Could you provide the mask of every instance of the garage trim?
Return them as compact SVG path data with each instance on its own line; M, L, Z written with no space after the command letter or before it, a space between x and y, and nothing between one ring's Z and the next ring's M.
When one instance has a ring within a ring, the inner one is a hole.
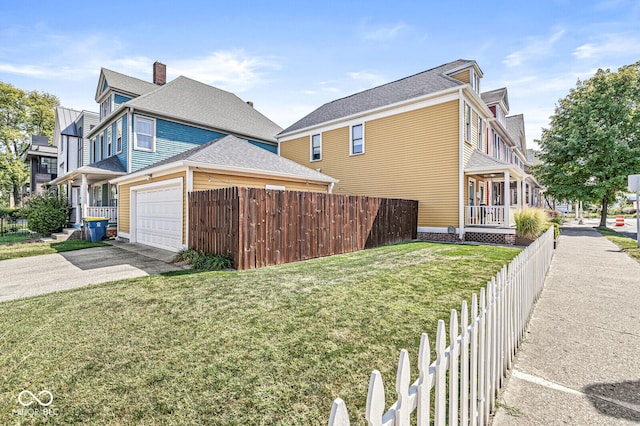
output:
M164 187L179 186L182 195L181 202L184 203L184 187L183 178L179 177L162 181L139 185L130 187L130 240L131 243L137 243L137 193L140 191L144 191L154 189L160 189ZM184 216L183 218L184 205L180 212L181 233L183 234ZM184 235L181 235L181 241L182 248L187 248L182 242Z

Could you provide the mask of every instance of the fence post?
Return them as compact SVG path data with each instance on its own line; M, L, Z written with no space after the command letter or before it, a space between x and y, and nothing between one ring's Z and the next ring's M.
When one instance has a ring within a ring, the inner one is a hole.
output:
M458 388L459 384L458 369L459 362L458 355L458 323L457 312L455 309L451 311L450 322L450 340L449 363L449 424L454 425L458 423Z
M460 400L460 423L463 425L467 425L469 421L469 385L470 381L469 374L469 336L470 338L468 327L469 327L467 301L462 302L460 319L461 325L461 357Z
M370 426L381 426L385 407L385 401L383 381L380 373L378 370L374 370L371 374L370 379L366 404L365 418L368 422Z
M349 418L346 406L343 400L338 398L333 402L329 421L327 426L350 426Z
M446 374L447 364L445 351L446 337L445 325L443 320L438 320L436 340L436 352L437 356L435 368L435 405L434 422L435 426L446 426Z
M429 426L430 414L430 391L432 384L430 380L429 370L430 364L430 355L429 340L427 334L423 333L421 337L420 347L418 359L419 375L419 379L417 391L417 424L420 426Z

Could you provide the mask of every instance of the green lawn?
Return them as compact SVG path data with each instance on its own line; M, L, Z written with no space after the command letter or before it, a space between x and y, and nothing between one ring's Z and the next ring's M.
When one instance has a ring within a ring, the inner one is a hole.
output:
M0 244L8 244L20 242L27 241L31 239L29 231L22 232L24 231L19 231L17 232L12 232L0 235Z
M93 243L89 241L81 240L68 240L59 242L35 242L12 244L0 244L0 261L3 260L24 257L35 256L54 253L63 252L87 248L105 246L106 243L99 242Z
M632 258L639 262L640 262L640 248L637 247L637 242L633 239L625 236L609 228L604 227L600 227L596 229L608 239L618 246Z
M469 298L520 251L511 248L423 243L409 243L256 270L195 273L191 271L133 279L15 301L0 303L0 347L0 425L19 422L17 396L23 389L52 391L57 415L54 424L227 424L231 425L326 424L333 399L343 397L356 424L362 425L369 377L372 369L379 369L385 379L388 403L393 402L396 364L400 349L409 349L414 373L421 332L427 331L434 341L437 319L448 319L450 310Z

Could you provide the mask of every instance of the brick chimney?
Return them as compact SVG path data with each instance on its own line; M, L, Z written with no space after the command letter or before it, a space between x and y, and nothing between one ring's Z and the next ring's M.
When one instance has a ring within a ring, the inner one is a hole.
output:
M246 103L253 108L254 106L254 105L253 101L247 101Z
M158 61L156 61L153 65L153 83L157 85L164 85L166 82L166 65Z

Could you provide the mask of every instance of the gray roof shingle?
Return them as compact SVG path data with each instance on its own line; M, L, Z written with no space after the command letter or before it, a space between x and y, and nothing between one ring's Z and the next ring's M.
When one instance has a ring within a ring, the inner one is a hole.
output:
M237 168L288 175L294 177L326 182L338 182L336 179L295 162L279 156L254 145L243 139L231 135L217 139L156 163L140 170L141 171L155 168L159 166L180 161L189 161L208 164L212 167Z
M479 170L496 168L496 169L513 167L513 165L501 160L495 158L481 152L475 149L465 167L465 170Z
M499 102L503 100L508 111L509 106L507 88L501 88L481 93L481 99L488 105L499 103Z
M507 131L513 142L519 147L522 152L526 152L526 146L524 146L520 143L524 143L524 137L521 141L520 134L521 132L524 136L524 118L523 114L514 115L506 117L506 123Z
M120 73L102 67L101 71L105 78L109 87L128 93L135 95L143 95L161 87L150 82L146 81ZM96 102L102 93L101 87L98 87L96 95Z
M475 64L475 61L460 59L411 76L357 93L325 104L290 126L279 134L281 135L315 125L403 101L465 84L445 74L454 70Z
M97 172L109 172L122 173L126 172L126 171L117 156L112 156L103 160L84 166L79 169L88 172L86 173Z
M127 102L126 105L145 111L176 118L252 138L275 142L275 135L283 129L279 126L234 94L183 76L181 76L153 91Z

